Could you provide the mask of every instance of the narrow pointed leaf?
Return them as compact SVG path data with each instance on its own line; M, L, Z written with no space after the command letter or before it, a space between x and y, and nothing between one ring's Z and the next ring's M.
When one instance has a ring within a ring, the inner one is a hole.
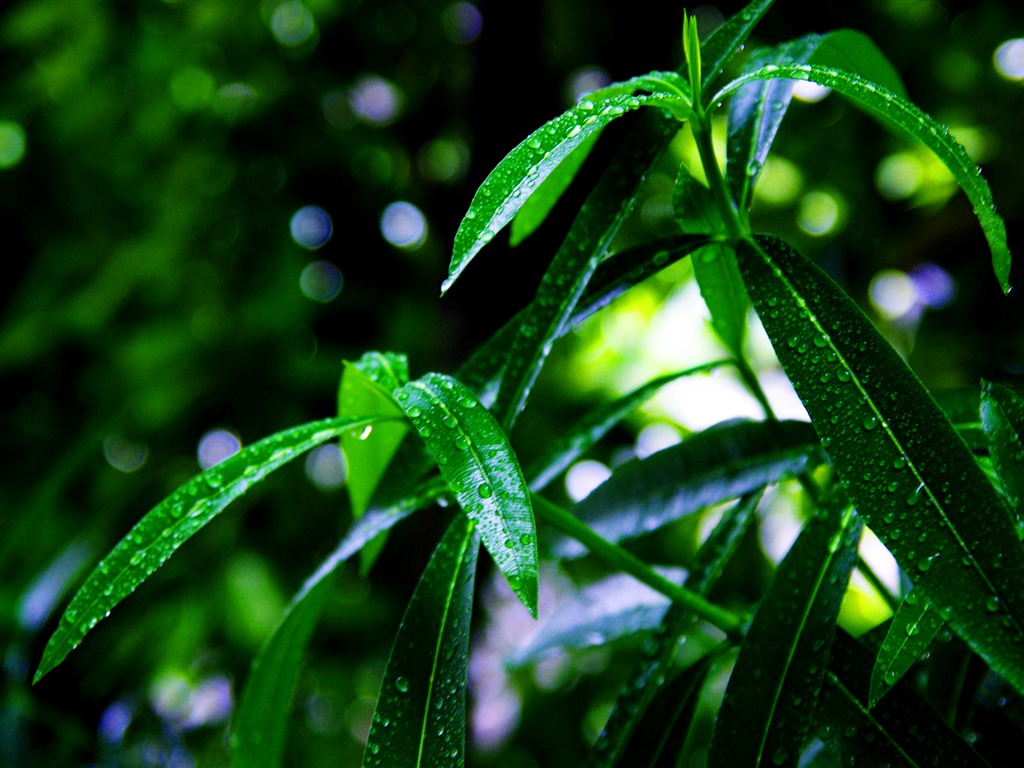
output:
M431 373L398 389L395 394L398 402L429 449L464 512L477 523L483 543L516 594L532 614L536 617L538 586L538 555L535 524L528 487L512 448L497 422L467 387L457 380L441 374Z
M722 245L709 245L693 256L691 260L700 292L710 314L713 329L726 348L738 358L742 355L747 332L750 303L739 272L733 248Z
M461 515L454 520L432 557L408 605L395 641L381 687L363 758L363 768L427 768L465 766L466 680L470 623L479 539L472 521Z
M541 281L537 294L519 328L509 356L493 411L506 431L510 432L549 353L555 340L561 336L580 297L631 210L646 175L653 164L667 148L672 136L678 131L678 123L660 113L650 113L644 117L627 137L618 154L587 199Z
M36 681L60 663L111 610L169 558L184 542L214 518L229 504L272 472L316 446L338 437L347 430L360 430L381 420L376 417L366 418L353 416L345 419L325 419L281 432L256 443L188 481L146 514L100 563L77 592L44 650L41 662L35 676Z
M721 234L727 231L720 213L708 187L694 177L685 164L680 164L675 186L673 190L673 212L676 222L684 234L703 234L708 235Z
M710 36L701 46L702 71L703 71L702 83L705 90L723 70L725 66L741 49L752 31L761 20L775 0L754 0L741 11L729 19Z
M758 608L739 652L716 723L708 762L709 768L732 766L787 765L796 766L813 717L814 704L823 681L841 603L855 560L861 525L854 511L830 510L810 519L782 562Z
M700 373L707 373L730 362L722 360L713 362L656 378L616 400L603 404L589 413L553 442L549 449L526 470L525 474L528 479L531 491L540 492L556 477L593 446L638 406L652 397L657 390L680 378Z
M971 449L978 452L988 449L988 441L983 428L980 413L980 390L974 387L949 390L941 390L932 392L936 402Z
M897 683L916 661L922 657L945 622L934 607L917 595L915 591L911 591L900 605L891 623L879 651L872 671L868 704L869 708L874 707L881 698Z
M817 36L820 40L810 59L810 63L833 67L859 76L886 88L904 99L908 98L903 82L896 69L888 58L867 35L857 30L849 29L841 29Z
M819 697L816 733L848 764L875 766L887 765L896 768L984 768L988 765L957 733L952 730L926 701L901 682L873 709L866 705L873 655L841 630L834 641L826 680Z
M750 82L780 78L810 81L831 88L849 98L886 124L897 129L932 151L950 171L971 202L990 247L994 272L1004 292L1008 292L1011 261L1003 219L997 213L989 186L961 144L950 135L948 127L939 123L912 103L887 88L855 75L836 68L811 64L777 65L769 64L755 72L739 77L716 95L716 101Z
M442 285L442 293L448 290L478 251L515 216L523 204L542 182L590 136L625 113L643 106L663 107L684 114L689 108L688 86L675 72L655 72L603 89L535 131L507 155L486 178L474 197L468 211L455 236L454 250L448 277ZM648 89L647 95L636 91Z
M851 498L871 529L882 539L919 591L988 664L1019 690L1024 692L1024 659L1019 652L1024 635L1024 558L1009 508L982 472L968 447L904 361L845 293L824 273L779 239L764 237L754 244L740 243L740 266L753 302L783 366L805 406Z
M575 507L576 515L604 538L616 542L642 535L685 516L740 496L806 470L820 459L820 449L811 426L805 422L784 421L780 422L733 422L704 431L644 459L627 463ZM563 541L554 550L559 557L575 557L585 553L583 546L574 541Z
M1020 513L1024 493L1024 399L1008 388L991 382L983 382L980 407L982 423L990 445L990 453L1011 506Z
M670 676L677 645L694 620L693 613L681 605L673 604L666 613L650 649L620 692L610 715L592 750L589 765L593 768L607 768L619 764L619 759L661 688L661 682ZM760 489L745 496L724 514L698 552L684 586L701 595L707 595L738 548L740 543L756 518L755 511L762 494Z

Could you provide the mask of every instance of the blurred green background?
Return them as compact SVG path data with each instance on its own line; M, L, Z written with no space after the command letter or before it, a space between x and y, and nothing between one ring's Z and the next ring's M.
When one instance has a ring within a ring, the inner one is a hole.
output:
M0 10L0 294L0 368L5 404L0 411L0 650L3 654L0 765L217 766L227 762L226 723L249 664L289 597L349 525L342 459L328 449L287 470L232 508L180 552L36 688L27 683L70 590L147 509L203 466L273 431L332 414L341 361L375 348L407 352L414 375L453 368L529 298L596 169L590 164L544 228L513 252L498 238L442 301L438 297L454 233L478 183L510 148L589 89L648 70L679 67L682 4L657 2L386 0L17 0ZM757 226L781 233L826 266L875 317L931 387L975 386L980 376L1020 385L1024 371L1020 292L1001 298L971 206L933 161L835 97L807 92L791 109L757 200ZM1024 189L1024 14L1018 1L880 0L807 4L779 1L747 48L847 26L863 30L890 56L916 103L950 126L983 168L1017 246ZM317 635L296 696L288 765L357 765L392 635L441 523L432 514L399 528L368 582L347 571ZM529 627L497 588L484 587L473 672L473 764L511 766L576 765L628 665L603 648L509 676L499 661ZM697 310L690 329L659 310L693 295L664 279L632 294L561 347L515 437L524 462L586 404L655 374L712 358L713 346ZM635 239L667 231L672 178L669 171L654 176L627 235ZM701 427L670 406L641 415L593 458L613 464L652 421L678 434ZM764 557L730 582L737 595L756 596ZM735 2L694 8L707 31L741 6ZM624 125L599 145L594 160L608 157Z

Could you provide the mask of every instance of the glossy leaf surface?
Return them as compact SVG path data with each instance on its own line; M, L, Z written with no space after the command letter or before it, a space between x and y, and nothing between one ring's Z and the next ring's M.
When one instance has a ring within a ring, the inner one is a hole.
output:
M854 504L925 598L933 604L961 637L1019 690L1024 690L1024 663L1018 650L1024 639L1024 559L1008 507L981 471L971 452L912 371L846 294L825 274L780 240L760 237L757 246L740 244L740 267L755 306L783 366L812 419L814 425Z
M731 766L796 765L813 717L814 703L823 680L840 607L854 563L861 530L860 520L852 510L829 510L811 519L781 562L747 632L735 664L717 719L708 764L712 768Z
M538 586L538 555L535 524L527 484L507 438L494 418L467 387L457 380L442 374L431 373L398 389L395 394L398 402L427 446L464 512L476 522L484 545L520 600L536 617Z
M990 453L1011 506L1020 513L1022 500L1024 496L1024 399L1011 389L991 382L983 382L980 406L982 424L990 445Z
M576 515L603 537L614 542L639 536L692 513L740 496L804 471L816 461L819 449L813 430L806 422L744 422L729 423L704 431L644 459L627 463L575 507ZM583 546L573 541L564 541L555 550L560 557L574 557L584 553Z
M45 649L35 677L36 681L61 662L92 628L160 566L189 538L214 518L229 504L272 472L316 446L338 437L348 430L361 430L378 422L379 418L350 417L342 419L326 419L280 432L252 445L188 481L144 516L91 573L70 604Z
M923 656L945 622L934 607L911 590L898 608L880 648L872 671L868 707L874 707L890 688L898 682L916 661Z
M705 89L720 75L725 66L741 49L753 30L773 4L774 0L755 0L738 13L730 18L709 37L701 46L701 55L703 76L702 83Z
M459 514L452 523L432 557L408 605L396 638L380 690L363 757L363 768L465 766L466 679L470 625L479 541L474 522Z

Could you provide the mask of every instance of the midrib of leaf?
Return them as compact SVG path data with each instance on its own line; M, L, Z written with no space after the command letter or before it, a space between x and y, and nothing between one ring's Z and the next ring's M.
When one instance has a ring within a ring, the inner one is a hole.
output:
M436 688L434 683L437 676L438 661L441 657L441 645L445 635L445 631L457 582L462 576L462 564L469 544L474 538L472 534L476 523L470 522L466 529L466 534L461 542L456 562L460 565L453 569L451 577L447 585L446 597L434 649L429 678L429 687L424 706L417 757L417 766L422 765L423 755L427 737L426 731L430 715L430 708L433 701Z
M826 678L863 716L873 724L877 731L887 737L890 744L894 746L901 756L905 758L908 764L915 766L921 765L919 761L915 759L904 750L897 737L890 733L871 713L833 671L829 669L826 673Z
M944 525L952 534L960 549L969 560L973 568L993 594L1000 594L986 574L948 516L944 508L922 477L917 466L891 429L857 375L833 342L831 335L820 323L816 314L789 279L773 262L756 241L751 239L750 243L791 295L801 309L806 313L805 317L826 341L829 350L836 354L838 360L850 374L850 382L854 384L862 396L862 401L868 404L880 427L907 462L907 468L912 470L913 476L918 482L918 492L925 490L933 508L937 510ZM1024 629L1014 615L1014 621L1023 633ZM969 451L965 443L963 448Z

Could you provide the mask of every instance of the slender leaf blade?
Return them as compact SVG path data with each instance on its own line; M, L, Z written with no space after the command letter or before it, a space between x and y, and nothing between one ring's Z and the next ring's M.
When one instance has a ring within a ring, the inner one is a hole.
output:
M1024 399L1011 389L989 381L983 381L980 408L982 424L990 446L990 453L1003 487L1012 507L1019 512L1024 494Z
M431 373L398 389L396 393L397 401L429 449L464 513L477 522L483 543L516 594L536 618L538 586L538 557L536 529L528 488L517 459L505 435L496 421L464 384L446 375Z
M1019 651L1024 637L1024 553L1019 545L1010 510L980 469L968 447L904 361L851 300L828 276L777 238L760 237L756 244L740 243L740 267L753 302L783 366L812 419L814 425L854 504L895 557L920 592L988 664L1019 690L1024 691L1024 660Z
M465 766L466 680L470 623L476 565L480 540L473 522L461 514L453 521L430 561L408 605L395 641L381 687L363 758L363 768Z
M823 511L807 523L781 564L758 608L740 650L716 722L708 763L709 767L775 765L796 765L810 725L815 701L823 681L841 603L853 566L862 525L852 509Z
M723 70L725 66L742 47L750 34L771 6L775 0L755 0L729 19L710 36L701 46L702 72L703 70L702 84L705 90Z
M229 504L272 472L316 446L338 437L346 431L365 428L382 420L378 417L353 417L341 419L326 419L283 431L257 442L185 483L145 515L99 564L87 578L64 613L56 630L45 647L35 681L57 666L112 609L158 568L188 539L213 519Z
M936 609L912 590L898 608L880 648L871 675L868 703L869 708L873 707L903 676L917 660L921 658L945 623Z

